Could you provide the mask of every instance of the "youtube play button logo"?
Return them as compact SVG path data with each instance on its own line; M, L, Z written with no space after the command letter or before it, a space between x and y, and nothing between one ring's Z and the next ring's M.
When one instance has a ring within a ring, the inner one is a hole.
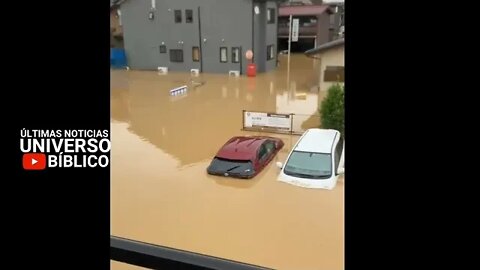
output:
M23 168L26 170L44 170L46 167L46 155L42 153L27 153L23 155Z

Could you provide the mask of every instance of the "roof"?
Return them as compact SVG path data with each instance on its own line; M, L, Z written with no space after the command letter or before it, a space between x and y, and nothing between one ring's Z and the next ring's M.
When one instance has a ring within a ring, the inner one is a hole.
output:
M266 137L252 136L251 137L243 136L238 136L230 139L219 151L216 156L221 158L237 160L255 160L258 151L263 142L270 138Z
M329 6L330 5L303 5L299 6L281 6L279 9L279 16L284 16L293 15L297 16L306 15L319 15L325 12L329 14L333 13Z
M320 129L316 128L314 129L310 129L306 131L300 140L295 149L296 150L301 151L321 153L331 153L334 140L336 136L339 136L339 132L335 130L331 129Z
M312 55L317 54L332 48L340 46L343 46L345 42L343 37L340 39L334 40L330 42L326 43L323 44L317 47L306 51L305 54L308 55Z
M126 1L127 0L110 0L110 6L111 10L113 8L118 8L122 3Z

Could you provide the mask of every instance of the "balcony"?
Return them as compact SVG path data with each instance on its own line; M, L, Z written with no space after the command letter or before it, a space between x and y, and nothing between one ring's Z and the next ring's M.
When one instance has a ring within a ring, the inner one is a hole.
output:
M317 25L311 25L309 26L300 26L299 29L299 36L316 36L317 34L318 28L317 30ZM289 34L289 32L288 25L279 25L278 32L278 36L288 36Z

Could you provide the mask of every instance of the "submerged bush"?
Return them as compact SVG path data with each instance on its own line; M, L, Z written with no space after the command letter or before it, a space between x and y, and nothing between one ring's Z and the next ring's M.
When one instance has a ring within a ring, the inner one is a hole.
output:
M334 129L339 131L344 138L344 87L337 83L329 88L326 96L321 103L320 111L321 121L321 127L325 129Z

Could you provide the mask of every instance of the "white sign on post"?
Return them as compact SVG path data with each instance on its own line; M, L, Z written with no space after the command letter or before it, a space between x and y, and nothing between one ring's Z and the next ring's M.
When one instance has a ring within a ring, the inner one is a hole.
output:
M286 131L292 131L291 122L291 115L285 114L278 114L259 112L254 112L244 111L244 128L261 128L261 129L265 128L278 129Z
M296 42L298 41L299 31L299 19L297 18L295 19L293 19L292 24L292 42Z

